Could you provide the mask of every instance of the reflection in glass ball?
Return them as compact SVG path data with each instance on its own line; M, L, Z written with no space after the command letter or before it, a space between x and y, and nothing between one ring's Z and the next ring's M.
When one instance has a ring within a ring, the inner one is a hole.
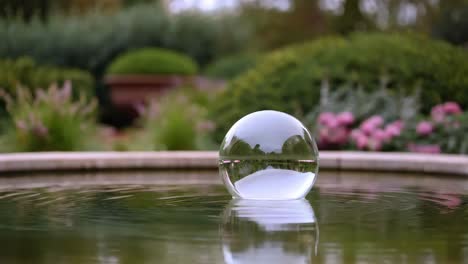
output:
M233 125L226 135L220 149L219 165L220 173L227 188L233 197L248 199L279 200L298 199L305 197L315 182L318 169L318 152L315 142L305 127L295 118L283 112L267 110L252 113L242 118Z
M311 263L317 254L318 242L318 227L313 210L309 202L305 199L297 200L277 201L234 199L227 206L223 214L223 221L220 229L225 262L230 264L237 263L259 263Z

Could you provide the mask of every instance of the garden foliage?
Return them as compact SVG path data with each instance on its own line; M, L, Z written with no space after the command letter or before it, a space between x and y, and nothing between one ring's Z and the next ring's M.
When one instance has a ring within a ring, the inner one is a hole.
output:
M155 48L145 48L126 53L116 58L111 64L107 72L109 74L115 75L136 74L148 74L171 75L193 75L197 73L197 65L191 58L173 51Z
M431 115L419 117L418 122L407 123L400 140L401 144L406 144L407 150L414 152L441 153L468 154L468 112L463 112L460 106L454 102L447 102L434 106L431 111Z
M172 49L187 54L201 64L206 64L219 56L240 51L244 47L249 35L249 31L235 15L208 15L196 12L186 12L170 15L161 7L157 4L145 4L133 6L115 14L109 14L96 12L81 16L73 17L51 16L46 22L34 21L27 23L20 21L0 20L0 57L7 58L16 58L22 56L28 56L41 63L85 69L91 72L96 76L100 76L105 70L114 57L126 51L151 46Z
M15 96L11 96L3 91L3 97L7 104L7 110L11 118L12 124L7 126L1 138L2 151L12 151L16 152L29 151L70 151L85 150L91 148L96 149L97 147L93 138L95 131L96 122L95 118L96 102L82 95L78 101L73 100L71 82L66 80L62 88L52 84L47 90L37 89L33 92L21 86L17 87Z
M363 121L368 118L375 115L381 116L385 120L403 120L406 122L410 122L414 120L420 112L420 90L416 90L411 94L407 94L400 91L391 91L387 88L381 87L370 91L366 91L361 87L352 87L344 86L332 91L326 86L321 88L321 96L320 101L313 110L306 114L304 118L304 123L309 127L313 129L318 125L317 120L320 113L327 112L337 113L344 112L349 112L353 113L354 119L359 122Z
M72 82L75 89L75 96L79 92L88 95L88 96L94 94L94 79L88 72L75 69L53 67L51 66L38 65L30 58L22 57L15 60L9 59L0 60L0 88L11 94L15 94L17 86L40 88L46 89L52 82L61 85L67 80Z
M397 94L391 95L385 90L378 90L374 92L366 93L360 90L347 89L332 91L326 99L322 98L321 103L315 110L307 115L305 122L308 127L313 131L320 149L378 151L404 151L428 153L449 153L464 154L468 153L468 112L464 113L459 105L455 102L447 102L434 106L431 110L430 115L422 114L418 111L417 94L410 97L403 97Z
M166 95L159 100L151 103L148 107L141 107L142 115L141 124L144 128L143 134L139 136L132 148L140 150L199 150L214 149L215 145L211 140L210 133L214 128L214 123L206 119L206 106L212 99L210 95L190 87L185 87L174 91Z
M250 69L254 67L259 59L259 55L247 54L240 54L233 56L225 57L215 61L206 67L204 73L206 76L218 79L230 80L240 75Z
M217 124L216 139L220 140L222 136L235 121L246 114L257 110L268 109L283 111L301 117L312 110L320 101L322 87L327 85L333 89L345 86L352 87L362 87L366 92L383 86L390 91L395 91L411 94L419 89L423 112L429 112L431 106L448 100L455 100L468 107L468 53L443 42L435 41L424 37L404 34L370 34L358 33L347 38L333 37L323 38L306 44L291 46L271 53L255 67L231 82L227 90L219 99L211 111Z

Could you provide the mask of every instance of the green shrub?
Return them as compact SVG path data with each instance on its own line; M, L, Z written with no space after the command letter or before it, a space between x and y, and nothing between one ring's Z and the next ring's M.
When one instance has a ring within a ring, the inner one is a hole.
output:
M75 92L78 91L88 95L94 94L94 79L90 74L84 71L73 69L60 68L48 66L37 65L31 58L23 57L16 60L12 60L8 59L4 60L0 60L0 87L13 95L18 85L29 87L47 88L52 83L57 83L61 86L66 80L70 80L73 84L75 88Z
M220 56L242 50L250 35L249 30L242 26L242 21L235 15L222 14L218 15L189 12L174 14L167 14L165 9L156 4L143 4L127 8L115 14L104 14L97 12L75 17L51 16L46 23L36 21L28 22L0 20L0 58L15 58L23 56L28 56L41 63L84 69L90 71L96 76L101 76L110 63L117 55L130 50L152 46L171 49L187 54L201 64L205 64Z
M6 131L1 138L1 147L3 151L16 151L20 152L25 151L69 151L84 150L90 147L97 148L92 139L95 131L95 116L96 102L88 100L82 95L80 100L75 103L72 99L72 90L71 83L66 81L62 89L55 85L50 86L47 90L37 89L34 93L23 87L18 87L15 96L11 96L6 93L2 93L7 105L7 110L11 117L13 124L6 127Z
M143 111L143 115L140 121L143 128L143 133L137 135L138 137L131 149L140 150L199 150L214 149L215 145L211 140L211 133L214 128L213 123L206 119L206 110L204 106L211 100L211 96L204 91L200 91L193 88L181 88L166 95L158 101L151 104Z
M240 75L256 65L258 59L258 55L246 54L240 54L242 55L231 56L222 58L214 62L206 67L204 74L205 75L212 78L230 80Z
M147 48L128 52L118 57L115 60L110 66L107 72L109 74L123 75L124 74L148 74L171 75L194 75L197 71L197 65L192 59L184 55L168 50L153 48Z
M320 88L326 81L333 89L345 85L352 87L362 87L367 90L384 86L391 91L397 89L410 94L417 89L421 90L422 110L428 112L431 106L446 100L455 100L468 107L468 55L462 50L445 43L418 36L394 34L360 34L352 35L349 39L333 37L324 38L308 43L289 47L270 54L255 67L231 82L228 88L210 111L217 124L216 139L220 140L222 136L237 119L250 112L265 109L284 111L300 117L314 108L320 99Z

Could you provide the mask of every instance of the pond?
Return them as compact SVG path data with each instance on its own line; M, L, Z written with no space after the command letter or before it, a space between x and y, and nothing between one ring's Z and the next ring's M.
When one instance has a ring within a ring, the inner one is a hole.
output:
M0 178L0 263L258 263L468 263L468 181L462 178L444 176L406 175L348 172L321 172L317 183L305 200L268 202L262 201L232 200L221 183L217 172L210 171L188 172L132 172L118 173L12 176Z

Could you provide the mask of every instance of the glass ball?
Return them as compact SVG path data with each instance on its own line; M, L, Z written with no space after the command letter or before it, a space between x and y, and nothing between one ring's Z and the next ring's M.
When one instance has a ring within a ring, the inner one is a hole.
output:
M220 148L219 157L219 169L224 183L231 195L235 198L269 200L282 200L299 199L305 197L315 182L318 169L318 151L315 142L308 131L300 121L288 114L276 111L266 110L252 113L242 118L233 125L226 135Z

